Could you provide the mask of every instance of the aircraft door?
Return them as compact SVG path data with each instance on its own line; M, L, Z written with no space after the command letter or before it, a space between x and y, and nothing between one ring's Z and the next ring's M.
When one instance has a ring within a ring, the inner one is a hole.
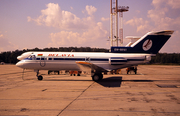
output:
M46 63L46 59L48 58L42 57L40 59L40 65L41 67L45 67Z

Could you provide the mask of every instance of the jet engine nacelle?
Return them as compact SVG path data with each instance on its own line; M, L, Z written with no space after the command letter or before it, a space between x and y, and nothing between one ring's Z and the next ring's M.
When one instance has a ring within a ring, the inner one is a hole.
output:
M113 57L109 58L109 64L114 65L125 64L127 61L127 59L119 57Z

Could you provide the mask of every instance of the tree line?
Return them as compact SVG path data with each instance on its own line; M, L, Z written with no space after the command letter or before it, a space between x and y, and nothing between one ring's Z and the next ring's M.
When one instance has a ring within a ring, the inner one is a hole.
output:
M155 56L153 56L150 62L150 64L175 64L180 65L180 53L159 53Z
M57 48L47 48L41 49L37 48L24 50L19 50L3 52L0 53L0 62L1 62L7 63L14 64L18 62L17 56L18 56L25 52L32 51L45 51L54 52L52 51L57 52L109 52L109 50L108 49L100 48L81 47L77 48L78 47L61 47ZM180 65L180 53L159 53L155 56L153 56L150 62L150 64L175 64Z

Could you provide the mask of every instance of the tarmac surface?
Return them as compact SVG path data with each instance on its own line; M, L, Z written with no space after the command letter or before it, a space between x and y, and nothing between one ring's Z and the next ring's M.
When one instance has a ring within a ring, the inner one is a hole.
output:
M180 116L180 66L149 65L142 65L138 66L138 70L136 76L133 72L127 75L124 68L122 71L122 74L114 75L104 75L104 79L98 83L92 81L90 75L73 76L69 76L68 74L53 75L48 75L46 71L41 71L41 75L42 73L44 78L42 81L38 81L36 77L36 73L29 70L25 70L22 79L22 70L14 65L0 65L0 116L36 116L34 115L43 116L111 116L122 116L147 115L151 116L153 115L162 116L166 115L175 116Z

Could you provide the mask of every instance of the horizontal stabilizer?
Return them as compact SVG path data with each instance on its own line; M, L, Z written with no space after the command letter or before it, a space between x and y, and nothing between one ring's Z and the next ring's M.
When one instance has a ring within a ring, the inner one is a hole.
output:
M167 31L154 32L154 35L172 35L174 31L170 30L165 30Z

